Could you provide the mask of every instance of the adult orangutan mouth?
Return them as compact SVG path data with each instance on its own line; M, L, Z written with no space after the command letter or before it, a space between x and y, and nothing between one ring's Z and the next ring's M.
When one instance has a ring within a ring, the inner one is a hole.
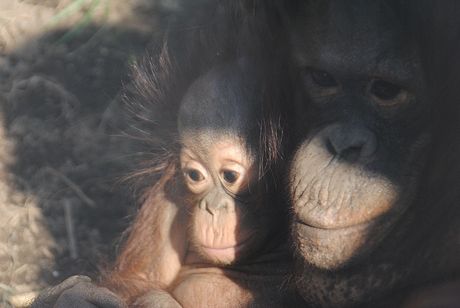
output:
M305 237L313 239L329 239L338 236L351 236L355 234L364 232L372 223L372 221L370 221L351 226L334 228L327 228L315 227L305 223L297 219L296 224L297 230Z

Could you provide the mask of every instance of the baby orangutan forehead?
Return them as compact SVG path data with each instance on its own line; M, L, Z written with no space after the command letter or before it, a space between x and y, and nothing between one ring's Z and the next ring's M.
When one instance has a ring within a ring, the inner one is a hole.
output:
M203 132L210 136L220 132L228 133L245 138L250 143L258 139L259 133L259 128L258 124L262 109L261 94L261 90L258 86L255 77L248 70L247 66L237 62L212 70L201 77L192 84L187 91L181 103L178 116L178 128L180 135L187 131Z
M196 130L190 129L186 129L180 132L180 136L183 146L201 153L207 153L218 148L225 149L230 147L234 149L238 148L241 152L245 151L245 155L252 155L252 150L250 146L243 137L239 136L235 131L229 130L227 131L223 130L207 129L205 128Z

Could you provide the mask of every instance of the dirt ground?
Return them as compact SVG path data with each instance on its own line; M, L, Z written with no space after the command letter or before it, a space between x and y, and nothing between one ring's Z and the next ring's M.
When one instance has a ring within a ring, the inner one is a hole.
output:
M112 259L116 248L116 239L127 226L135 208L135 201L128 182L118 181L132 169L136 160L136 145L121 133L128 125L120 96L124 85L129 84L129 65L156 42L155 37L161 34L167 22L182 5L178 0L0 0L0 283L1 307L23 307L40 291L74 274L96 275L99 268Z

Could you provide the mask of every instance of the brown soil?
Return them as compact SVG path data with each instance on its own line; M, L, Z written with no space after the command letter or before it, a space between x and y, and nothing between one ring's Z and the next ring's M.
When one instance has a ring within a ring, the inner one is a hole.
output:
M120 94L129 80L129 65L155 43L155 36L161 33L167 20L178 7L179 1L131 0L1 0L0 5L0 277L0 307L22 307L38 292L74 274L96 275L98 270L114 257L114 242L129 223L129 218L134 211L135 198L129 189L130 183L119 181L134 167L136 158L133 141L120 133L127 125Z

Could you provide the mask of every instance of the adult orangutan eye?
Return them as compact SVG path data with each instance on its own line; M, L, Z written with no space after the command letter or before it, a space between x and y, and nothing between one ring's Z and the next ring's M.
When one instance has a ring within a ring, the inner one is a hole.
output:
M230 183L234 183L238 178L238 174L237 173L233 171L232 171L227 170L223 171L223 178L226 182Z
M307 70L310 75L311 79L313 83L320 87L326 88L330 88L335 87L338 85L335 79L332 75L325 71L317 69L311 68L307 68Z
M401 91L403 89L399 86L395 84L382 80L378 80L373 83L373 84L371 88L371 93L378 98L382 100L389 100L394 99Z
M197 170L192 169L185 171L186 176L191 180L195 182L196 182L200 181L204 179L204 176Z

